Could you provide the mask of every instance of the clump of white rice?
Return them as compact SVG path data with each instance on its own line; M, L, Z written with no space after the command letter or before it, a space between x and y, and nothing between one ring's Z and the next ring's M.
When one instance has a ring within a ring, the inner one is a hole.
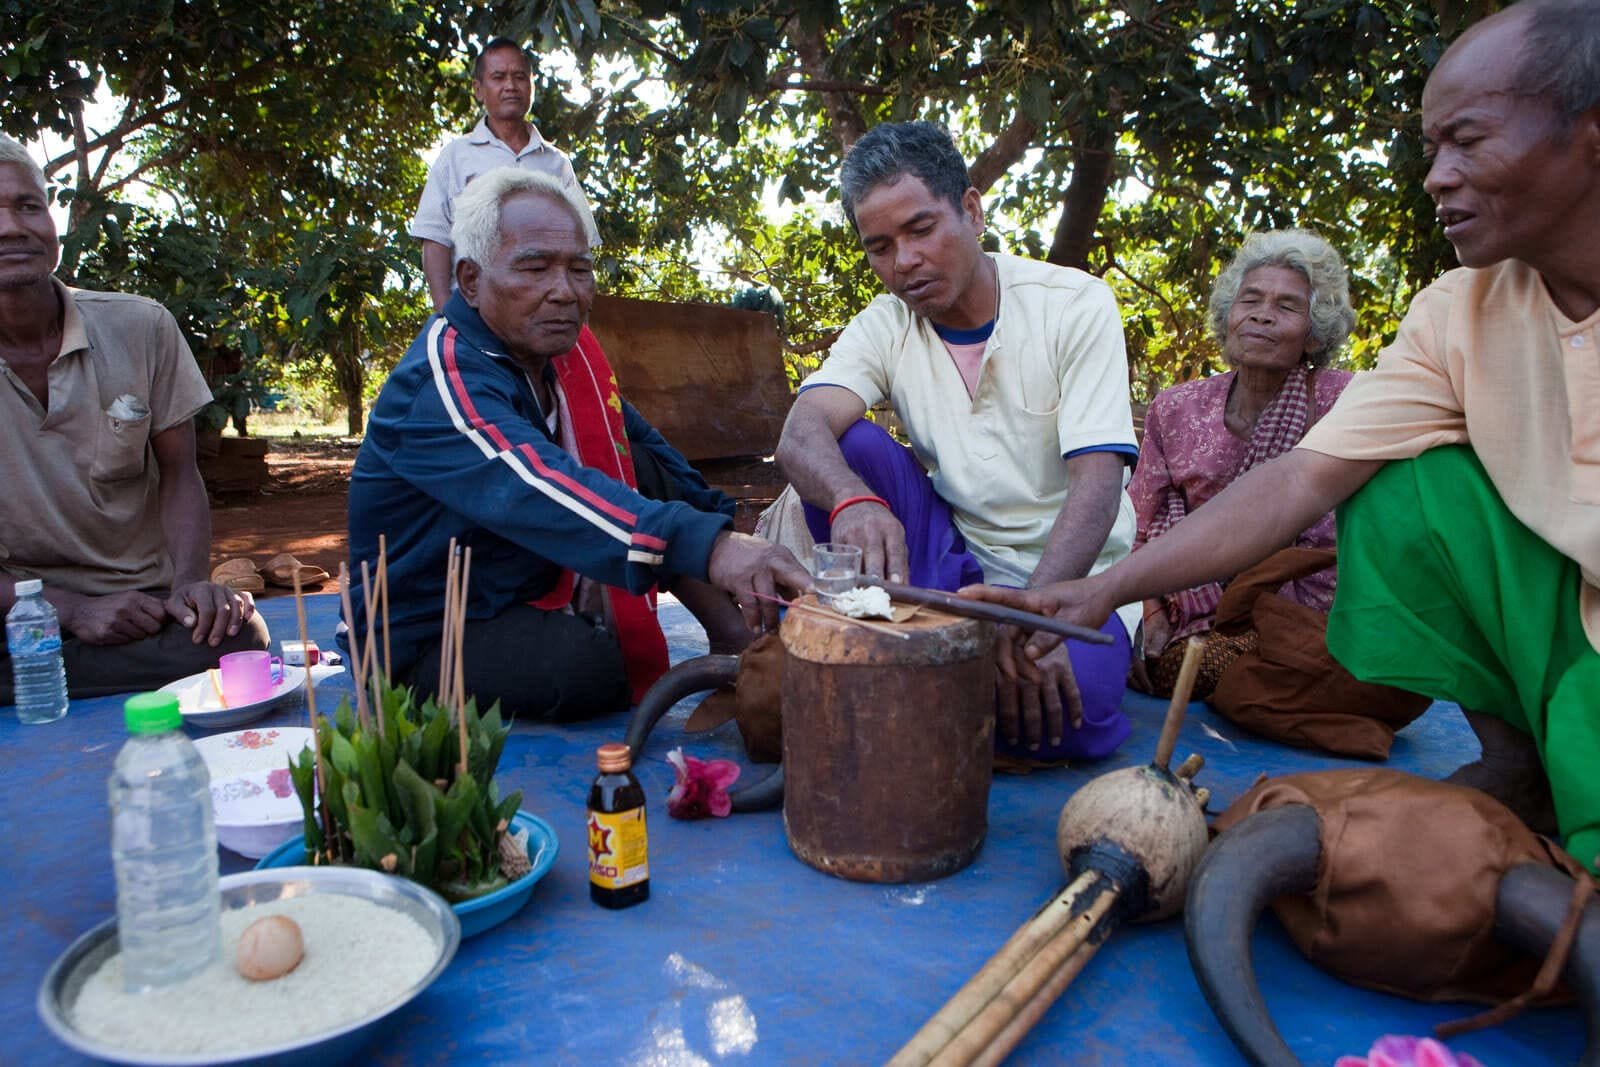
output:
M362 898L338 894L314 895L256 904L222 912L222 959L211 967L175 985L142 993L124 991L121 954L110 957L84 984L70 1012L72 1024L85 1035L120 1050L177 1054L219 1054L261 1049L333 1029L365 1016L407 991L428 972L439 955L435 939L412 917ZM274 981L248 981L234 969L234 953L243 930L261 918L282 914L300 925L305 945L304 958L294 970Z
M830 605L835 611L853 618L873 618L892 619L893 615L890 597L886 591L876 586L861 586L830 595Z

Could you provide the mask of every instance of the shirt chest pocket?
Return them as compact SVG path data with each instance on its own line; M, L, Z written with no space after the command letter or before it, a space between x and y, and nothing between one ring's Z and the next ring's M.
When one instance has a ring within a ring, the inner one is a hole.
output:
M150 438L151 416L148 410L118 413L129 417L120 417L109 412L101 412L98 416L90 474L92 480L100 482L117 482L136 477L144 472L147 460L147 452Z

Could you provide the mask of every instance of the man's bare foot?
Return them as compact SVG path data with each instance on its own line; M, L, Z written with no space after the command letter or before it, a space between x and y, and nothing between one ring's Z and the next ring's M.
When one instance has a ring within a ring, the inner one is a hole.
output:
M1479 760L1463 765L1443 780L1477 789L1500 801L1537 833L1552 835L1558 831L1550 786L1533 739L1499 718L1486 713L1463 709L1464 715L1480 741L1482 754Z

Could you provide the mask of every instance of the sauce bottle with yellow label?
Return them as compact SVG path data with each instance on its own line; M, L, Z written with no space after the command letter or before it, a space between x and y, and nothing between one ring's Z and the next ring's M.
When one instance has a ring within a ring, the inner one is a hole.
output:
M599 772L591 788L588 799L587 832L591 899L605 908L619 909L642 902L649 897L648 854L644 791L631 770L631 751L627 745L614 743L601 746L597 752Z

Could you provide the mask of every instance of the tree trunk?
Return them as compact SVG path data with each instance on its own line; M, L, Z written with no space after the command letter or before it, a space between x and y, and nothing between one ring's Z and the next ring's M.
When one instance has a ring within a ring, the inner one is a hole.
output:
M1086 129L1074 147L1072 175L1066 193L1064 207L1047 259L1052 264L1086 269L1088 262L1088 255L1113 176L1113 136L1102 129Z
M364 374L361 356L361 306L359 302L346 311L344 319L344 342L333 354L336 383L343 397L347 412L347 431L349 436L358 436L364 432L364 413L363 398Z

